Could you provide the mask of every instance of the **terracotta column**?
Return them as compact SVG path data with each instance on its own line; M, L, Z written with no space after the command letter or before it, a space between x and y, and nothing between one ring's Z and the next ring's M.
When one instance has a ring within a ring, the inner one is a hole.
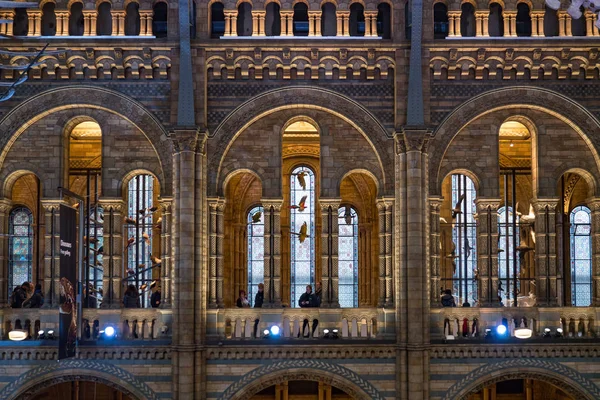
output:
M564 11L563 11L558 10L557 13L558 18L559 22L559 36L567 36L566 31L566 19L568 14Z
M257 19L258 28L258 32L255 34L258 36L265 36L265 22L266 12L262 11L257 11L253 13L253 17L255 13L256 13Z
M308 12L309 24L309 36L311 36L311 37L316 35L316 27L315 29L317 12L311 11Z
M322 307L328 307L339 308L339 269L338 246L338 235L339 231L338 222L338 210L340 206L341 199L329 199L321 198L319 202L321 210L321 262L322 272L321 276L322 290Z
M52 307L58 305L59 297L60 261L60 205L62 201L58 199L41 199L41 205L44 217L45 231L45 235L43 279L43 288L45 300L44 307ZM42 276L38 278L41 281Z
M600 306L600 198L594 198L586 201L586 205L590 208L591 214L591 229L592 251L592 302L591 306ZM570 271L565 271L564 273L570 273Z
M287 11L283 12L281 10L280 15L281 36L293 36L293 31L292 29L288 30L288 19L293 19L293 12Z
M152 34L152 27L151 29L152 21L152 11L150 10L141 10L139 11L140 17L140 36L151 36ZM150 23L148 26L148 21L150 21Z
M476 13L475 11L476 25L476 35L477 37L488 36L487 25L485 18L485 17L489 16L489 12L487 11L477 11Z
M10 305L8 301L10 294L8 284L9 272L8 268L9 254L9 242L8 238L9 230L9 215L13 205L12 201L8 199L0 199L0 308L9 307Z
M460 26L461 11L450 11L452 12L448 12L449 24L449 37L460 37L462 36Z
M344 34L343 36L350 36L349 23L350 12L345 12L343 15Z
M28 36L41 36L41 22L42 10L27 9L28 23Z
M556 238L556 210L559 200L554 198L546 198L532 200L535 212L535 270L537 305L544 306L557 306L558 291L557 280L558 276L557 265Z
M531 13L532 17L532 36L539 37L544 36L544 12L542 11L535 11Z
M484 307L499 306L498 295L498 213L497 215L501 200L494 198L480 198L475 199L477 210L477 248L478 296L480 306Z
M343 36L343 17L344 13L339 11L336 12L337 22L337 36Z
M99 201L104 213L103 234L104 241L103 272L103 287L104 293L101 308L111 308L115 309L120 308L121 304L123 283L122 279L125 268L124 251L124 235L123 231L124 223L123 218L127 208L124 200L120 198L103 198Z
M162 197L159 202L161 210L162 218L160 234L161 246L161 270L162 274L161 279L161 308L171 308L172 302L172 290L174 271L174 264L172 261L173 256L172 237L171 231L172 229L173 198Z
M252 32L252 36L259 36L260 24L260 19L259 12L253 11L251 12L252 18L252 28L253 26Z
M224 222L224 214L225 200L217 198L213 198L209 200L209 208L210 212L209 221L209 260L210 282L209 291L210 301L209 306L212 308L224 308L223 297L223 277L224 273L223 256Z
M508 37L511 36L510 15L510 14L506 12L503 12L502 14L503 26L503 35L504 37Z
M393 306L392 261L392 215L393 203L392 199L380 198L375 202L378 210L379 226L379 307L389 307Z
M263 207L264 217L264 277L264 300L263 307L270 308L279 308L282 304L281 281L281 227L280 214L283 203L283 199L262 199L261 202Z
M429 236L430 240L429 247L430 277L430 303L431 307L439 307L440 303L441 273L441 257L444 257L441 253L440 232L440 208L444 199L438 197L429 197Z
M370 37L377 37L377 12L372 11L370 12L365 12L365 21L366 29L365 36Z
M322 16L322 12L318 12L317 16L316 17L316 27L315 25L316 32L316 36L322 36L321 26L322 22L321 21Z

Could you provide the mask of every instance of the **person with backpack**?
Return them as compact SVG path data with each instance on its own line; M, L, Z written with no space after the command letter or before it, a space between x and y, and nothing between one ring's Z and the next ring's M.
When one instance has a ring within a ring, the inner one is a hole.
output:
M450 289L446 289L443 294L441 298L441 303L443 307L456 307L456 303L454 299L454 295L453 297Z
M11 297L11 307L14 308L22 308L27 295L28 282L26 282L22 284L22 285L15 288Z

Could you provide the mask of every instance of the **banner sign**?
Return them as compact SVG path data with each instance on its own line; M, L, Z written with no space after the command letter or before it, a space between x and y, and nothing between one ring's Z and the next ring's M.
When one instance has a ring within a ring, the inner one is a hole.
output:
M58 360L73 357L75 354L77 336L76 315L77 311L76 294L77 264L77 246L76 241L77 213L75 209L62 204L60 206L60 278L59 291L60 295L59 302L59 347Z

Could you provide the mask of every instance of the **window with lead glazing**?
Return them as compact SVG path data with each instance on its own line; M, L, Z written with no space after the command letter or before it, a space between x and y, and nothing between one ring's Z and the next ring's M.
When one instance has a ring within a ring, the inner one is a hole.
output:
M465 175L455 173L452 177L452 204L454 208L452 212L453 216L452 236L453 246L451 253L454 271L453 278L453 294L457 296L459 305L468 303L471 304L477 301L477 283L475 277L477 268L476 223L474 216L476 212L475 200L476 198L476 191L473 181Z
M291 263L291 307L298 307L299 298L306 289L306 285L314 285L315 271L315 177L314 171L307 167L302 166L295 168L292 172L290 182L290 191Z
M570 251L571 273L571 297L573 306L591 306L592 281L592 268L591 221L591 214L590 209L585 206L578 206L571 211L570 218Z
M33 240L33 216L30 210L24 207L17 207L10 212L9 219L9 288L8 295L11 296L14 288L21 285L25 282L32 282Z
M88 231L87 235L89 243L89 256L88 283L93 288L90 292L90 296L96 297L98 306L102 299L103 287L103 274L104 270L103 259L103 247L104 243L103 234L103 208L99 206L91 209L88 221L89 221ZM84 307L91 307L93 303L88 304L84 300Z
M152 279L152 268L153 264L151 256L152 248L152 232L154 207L153 202L154 179L152 175L145 174L134 176L129 182L128 189L128 213L130 221L127 230L128 236L127 245L128 274L127 285L133 284L140 290L145 288L141 285L146 285L150 286ZM142 307L149 306L149 301L150 291L146 290L140 300Z
M515 237L519 224L519 216L516 214L513 222L513 211L512 207L501 207L498 211L498 270L500 286L499 291L499 295L504 306L511 307L515 304L513 299L515 281L519 286L520 263L517 251L517 237ZM516 288L518 293L519 287Z
M256 206L249 211L247 217L247 257L248 279L248 299L251 305L254 306L254 299L258 290L258 284L263 283L264 279L264 225L263 208L260 206Z
M355 209L350 206L339 207L338 214L338 265L339 287L338 291L340 307L347 308L358 307L358 215Z

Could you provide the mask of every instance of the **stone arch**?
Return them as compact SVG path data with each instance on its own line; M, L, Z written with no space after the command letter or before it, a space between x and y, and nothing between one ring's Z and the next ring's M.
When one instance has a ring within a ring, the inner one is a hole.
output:
M557 184L562 176L569 173L575 174L584 180L587 186L588 191L587 196L590 197L594 197L597 193L596 191L597 185L595 177L588 171L584 169L580 168L571 168L560 166L554 173L555 180Z
M355 399L383 400L384 398L374 386L354 372L340 365L328 363L320 360L299 360L281 361L258 368L251 371L229 386L221 395L220 400L239 400L248 398L265 388L288 380L304 380L324 382L343 390Z
M13 398L29 398L39 390L51 384L60 383L75 380L96 381L115 388L135 398L153 400L158 399L156 393L145 383L140 381L132 374L116 365L99 361L83 360L63 360L35 368L19 376L0 391L0 400L5 400Z
M363 106L344 95L326 89L302 86L291 87L276 89L263 93L245 102L239 106L226 117L215 130L209 142L209 154L208 165L218 165L220 169L209 177L209 184L212 192L217 189L223 160L229 148L235 139L247 128L255 122L271 114L282 110L303 108L310 109L317 109L340 118L354 127L370 144L378 158L382 172L384 193L393 193L393 168L394 164L392 146L387 141L392 139L390 134L376 117Z
M145 166L130 166L126 169L121 170L115 178L118 182L117 186L110 189L116 189L120 191L122 198L127 198L128 186L130 180L137 175L147 174L153 177L158 180L158 178L155 172L150 170ZM161 185L160 179L158 184ZM159 188L162 189L162 187Z
M483 172L477 170L480 169L472 165L471 169L461 168L454 168L446 173L444 171L444 176L440 181L440 185L449 177L454 174L460 174L465 175L473 182L476 192L479 196L482 191L482 181L480 177ZM438 190L441 192L441 186Z
M159 120L140 103L133 99L116 91L104 88L84 85L77 86L66 86L46 91L24 101L5 115L0 122L2 129L0 133L0 168L1 168L13 144L23 132L33 124L52 113L69 109L78 109L83 111L91 109L102 110L120 116L136 127L149 141L154 148L160 163L160 173L158 177L161 182L161 190L164 195L172 195L172 145L167 132ZM64 129L68 121L64 121L65 125L62 125L56 129ZM79 111L73 114L86 114ZM102 122L98 121L102 127Z
M34 175L41 182L45 181L40 177L40 171L37 170L37 167L27 163L22 163L21 168L14 170L8 168L4 169L0 175L1 190L0 194L0 198L12 198L12 191L13 187L17 180L23 176L30 174Z
M240 168L242 169L237 169L232 171L224 178L222 188L222 192L225 193L227 187L233 177L237 175L242 173L246 173L252 175L262 183L263 179L260 173L254 170L247 169L245 168Z
M575 370L559 363L544 359L514 359L485 365L469 373L461 380L452 386L446 393L443 399L448 400L466 399L469 393L478 391L490 384L512 379L534 379L549 383L559 387L578 399L587 399L591 400L600 398L600 388Z
M377 178L371 171L361 168L359 169L353 169L346 172L341 176L337 182L337 186L341 185L342 181L347 177L351 176L353 174L363 174L369 177L373 182L375 186L377 192L373 194L376 198L380 190L379 183Z
M443 120L434 132L429 143L428 153L430 157L430 189L439 190L440 186L440 171L444 157L453 139L467 126L476 119L488 114L505 109L515 109L525 107L549 114L570 126L584 141L593 155L596 166L600 169L600 157L597 150L600 146L600 121L587 109L573 100L556 92L542 88L517 86L508 88L495 89L476 96L457 107ZM563 114L566 109L570 110L568 117Z

